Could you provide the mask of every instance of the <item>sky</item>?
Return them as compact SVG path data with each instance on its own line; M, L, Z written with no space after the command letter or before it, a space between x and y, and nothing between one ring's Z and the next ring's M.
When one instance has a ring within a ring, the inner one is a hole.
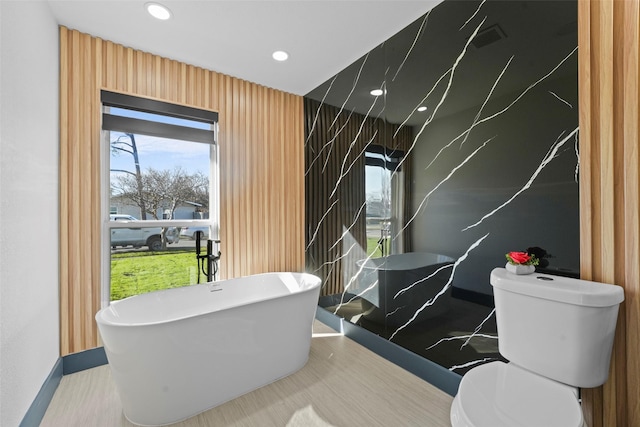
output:
M143 172L149 168L160 170L172 170L179 167L191 175L199 171L208 176L210 169L210 148L209 144L186 141L182 141L145 135L137 134L135 138L141 168ZM110 114L181 125L208 129L208 124L165 116L111 107ZM389 172L379 167L366 166L366 197L380 198L383 180L389 180ZM130 153L112 150L110 158L110 169L126 170L131 172L135 172L134 158ZM114 141L121 137L124 142L131 143L130 139L122 132L110 131L110 141ZM111 172L112 179L120 173Z
M162 138L143 135L135 135L135 138L141 170L145 172L149 167L157 170L172 170L179 165L187 173L192 174L199 171L208 176L210 167L210 145L208 144ZM134 158L131 154L119 151L115 153L112 150L110 169L120 169L135 172ZM119 136L123 136L123 141L130 143L129 138L120 132L111 132L110 141L116 140Z
M210 144L176 140L145 135L136 134L135 138L141 170L144 171L150 168L158 170L173 170L178 166L191 175L199 171L209 176L210 166ZM141 119L204 129L210 129L209 124L189 120L185 120L162 115L147 113L131 110L112 107L109 112L110 114ZM112 149L110 160L110 169L117 169L135 172L135 165L133 155L125 152L118 151L114 153ZM110 131L110 139L111 143L121 137L124 142L131 143L130 139L121 132Z

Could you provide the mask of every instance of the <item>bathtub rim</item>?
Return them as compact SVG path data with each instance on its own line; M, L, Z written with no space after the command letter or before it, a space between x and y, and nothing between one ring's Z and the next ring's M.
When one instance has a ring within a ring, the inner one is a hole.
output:
M356 265L364 271L409 271L432 266L447 264L452 264L456 262L456 258L450 256L442 253L428 252L407 252L405 253L388 255L384 257L374 258L365 258L356 261ZM419 255L425 255L445 258L431 263L423 263L419 265L405 266L400 266L399 268L392 263L386 267L382 265L375 265L377 260L393 258L393 261L399 258L407 255L411 255L416 258Z
M184 286L183 287L158 290L141 294L133 295L124 299L111 302L108 306L101 308L94 316L96 322L99 328L103 326L105 327L128 328L159 325L182 321L199 317L216 312L231 310L238 307L254 305L266 301L289 297L295 295L314 291L321 286L322 282L321 278L313 274L304 272L296 272L282 271L280 272L270 272L236 277L215 282L209 282ZM283 273L311 279L312 285L304 289L298 291L280 294L249 302L241 302L222 308L224 309L194 312L187 315L176 316L165 320L134 322L114 322L104 318L105 314L112 309L112 305L125 301L141 297L149 298L148 295L156 293L167 293L174 292L187 288L208 286L211 284L248 278L257 278L267 276L276 276Z

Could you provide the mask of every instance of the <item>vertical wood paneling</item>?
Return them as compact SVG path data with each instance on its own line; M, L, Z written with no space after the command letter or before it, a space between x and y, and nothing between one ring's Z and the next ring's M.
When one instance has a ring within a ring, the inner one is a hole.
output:
M67 166L67 170L70 175L68 204L69 238L69 259L71 276L70 280L74 283L81 283L81 273L85 270L81 267L80 254L81 250L80 239L80 228L79 219L80 205L78 201L81 193L79 189L80 175L78 170L80 166L79 143L81 137L79 128L70 126L69 150L70 156ZM69 306L70 324L74 324L79 317L79 312L81 305L79 289L72 289L69 293L70 299ZM80 93L80 61L73 61L71 67L71 93L78 97ZM80 122L81 106L76 102L69 102L70 114L69 124ZM70 345L75 345L79 340L78 334L81 328L74 328L69 334ZM72 50L79 53L79 34L72 34Z
M338 108L305 98L304 121L306 140L304 150L305 164L301 166L301 174L305 175L306 199L305 239L307 247L307 270L322 277L324 281L321 295L333 295L348 291L349 281L354 275L355 262L365 256L367 244L365 211L359 211L365 202L365 159L364 152L369 144L407 151L413 141L411 128L406 128L393 137L397 125L388 124L381 120L349 112L340 113ZM409 199L410 171L410 161L402 165L405 176L405 195ZM346 238L344 232L347 227L351 227ZM405 245L406 250L411 249Z
M90 117L92 113L91 104L92 73L91 60L91 40L80 36L80 44L81 56L78 80L80 81L80 93L89 94L89 99L83 102L80 113L81 117L85 109L89 110L89 120L80 128L78 144L78 149L80 158L79 169L79 176L83 177L79 183L79 205L81 209L78 213L79 229L80 236L89 236L88 241L82 238L78 241L80 253L80 265L84 266L80 272L80 283L91 283L92 277L92 264L91 260L95 245L91 238L93 217L83 215L84 207L91 209L92 205L91 184L93 180L91 176L95 164L92 160L91 155L93 151L92 146L84 147L84 141L91 141L91 133L93 121ZM77 336L78 342L85 342L92 334L93 325L82 322ZM79 303L83 304L91 300L91 286L82 286L77 291ZM82 310L77 310L79 317L82 317Z
M92 281L96 281L96 278L101 277L101 250L100 225L97 215L91 228L92 235L90 241L92 245L92 253L95 255L91 257L92 269L91 275ZM100 197L95 196L101 194L101 177L92 172L91 212L98 212L101 208L101 202ZM101 109L99 104L97 90L94 94L91 117L92 129L91 135L101 132ZM96 65L103 56L103 43L98 39L91 39L94 46L91 62ZM93 169L100 170L101 168L100 156L101 150L100 143L91 145L93 164ZM92 286L88 286L91 290L92 294L91 307L100 307L101 301L101 291L100 287ZM97 87L103 79L103 69L99 66L93 66L93 87ZM97 333L97 326L92 322L90 322L92 336L87 337L87 342L91 342ZM103 344L98 336L98 345Z
M266 129L269 123L268 99L264 95L265 88L258 86L256 99L258 114L256 121L259 125ZM270 200L268 194L268 190L271 184L269 181L270 178L268 174L263 173L261 177L261 182L262 184L258 192L260 197L260 205L265 207L266 210ZM266 238L269 243L274 242L275 237L267 218L260 217L260 226L264 228ZM265 256L264 262L268 265L270 264L271 260L268 253L263 255Z
M302 271L304 267L304 213L303 157L302 98L210 71L132 49L60 27L60 166L61 171L60 206L60 260L61 355L82 351L99 345L94 316L100 307L100 251L101 247L100 200L100 130L101 116L99 92L104 89L217 111L219 115L220 189L221 278L273 271Z
M585 0L578 2L580 128L581 274L582 278L618 284L625 288L625 301L620 308L609 380L602 388L583 390L583 408L586 421L590 427L610 426L640 426L640 337L640 304L637 297L640 287L640 181L638 145L640 141L640 89L639 85L640 17L639 0L620 1L608 0Z
M634 420L631 425L640 425L640 349L640 303L639 299L640 289L640 156L639 148L640 136L640 2L636 1L623 2L623 24L626 34L624 72L624 143L624 171L623 175L625 240L624 252L626 263L624 271L624 280L626 291L626 302L624 306L622 321L624 325L625 348L618 352L625 361L624 372L618 372L617 377L623 379L629 374L634 378L625 382L626 401L622 398L620 407L625 409L627 420Z
M60 195L60 254L70 254L69 216L69 200L68 177L65 183L61 182ZM60 76L64 75L68 77L60 80L60 94L70 94L69 79L71 72L69 69L70 62L68 56L69 49L66 47L69 42L68 37L69 33L61 30L60 37ZM60 114L60 141L69 141L70 137L69 128L69 106L68 97L60 96L59 104ZM60 313L71 313L70 307L69 286L60 285ZM61 175L65 176L63 170L68 172L69 168L68 162L70 158L69 143L60 144L60 165ZM70 315L60 317L60 341L66 343L70 342L69 331L71 330L70 326ZM60 284L66 284L70 282L70 276L71 269L69 263L61 261L59 266Z

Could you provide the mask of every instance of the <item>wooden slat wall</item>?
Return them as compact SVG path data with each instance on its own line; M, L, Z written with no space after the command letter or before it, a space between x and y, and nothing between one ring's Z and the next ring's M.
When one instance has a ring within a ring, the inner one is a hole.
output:
M307 271L318 275L324 280L321 295L332 295L344 292L349 280L356 272L356 261L365 257L365 251L367 246L365 210L359 211L365 202L365 161L364 150L369 143L407 152L412 142L412 131L410 127L402 128L394 139L397 125L386 124L383 120L370 118L347 111L340 112L338 108L305 98L305 124L306 194L306 213ZM402 166L405 176L405 209L407 213L410 206L411 162L408 158ZM410 247L409 234L406 230L404 244L406 252ZM344 236L344 230L352 225L349 234ZM337 184L338 190L332 195Z
M61 27L60 32L60 140L61 183L60 265L61 355L82 351L99 345L94 316L100 306L100 133L101 116L99 90L104 89L217 111L219 115L221 230L221 278L273 271L302 271L304 267L304 138L302 97L267 88L235 78L129 48Z
M609 380L602 388L583 390L583 410L589 427L640 426L640 292L640 159L638 151L640 140L639 116L640 112L640 0L580 0L578 4L579 44L580 148L581 272L582 278L618 284L625 288L625 301L620 308Z

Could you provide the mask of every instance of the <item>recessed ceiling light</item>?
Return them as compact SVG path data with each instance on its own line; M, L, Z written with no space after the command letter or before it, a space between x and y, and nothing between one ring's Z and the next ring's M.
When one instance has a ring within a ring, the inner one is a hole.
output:
M419 112L423 112L427 110L427 107L425 106L421 106L417 108L418 113Z
M171 13L168 8L160 4L151 2L144 4L149 14L158 19L163 20L167 20L171 17Z
M370 94L374 96L379 96L383 94L383 90L381 89L375 89L371 91L370 90Z
M272 55L273 59L277 61L285 61L287 60L289 56L287 52L283 51L274 51Z

